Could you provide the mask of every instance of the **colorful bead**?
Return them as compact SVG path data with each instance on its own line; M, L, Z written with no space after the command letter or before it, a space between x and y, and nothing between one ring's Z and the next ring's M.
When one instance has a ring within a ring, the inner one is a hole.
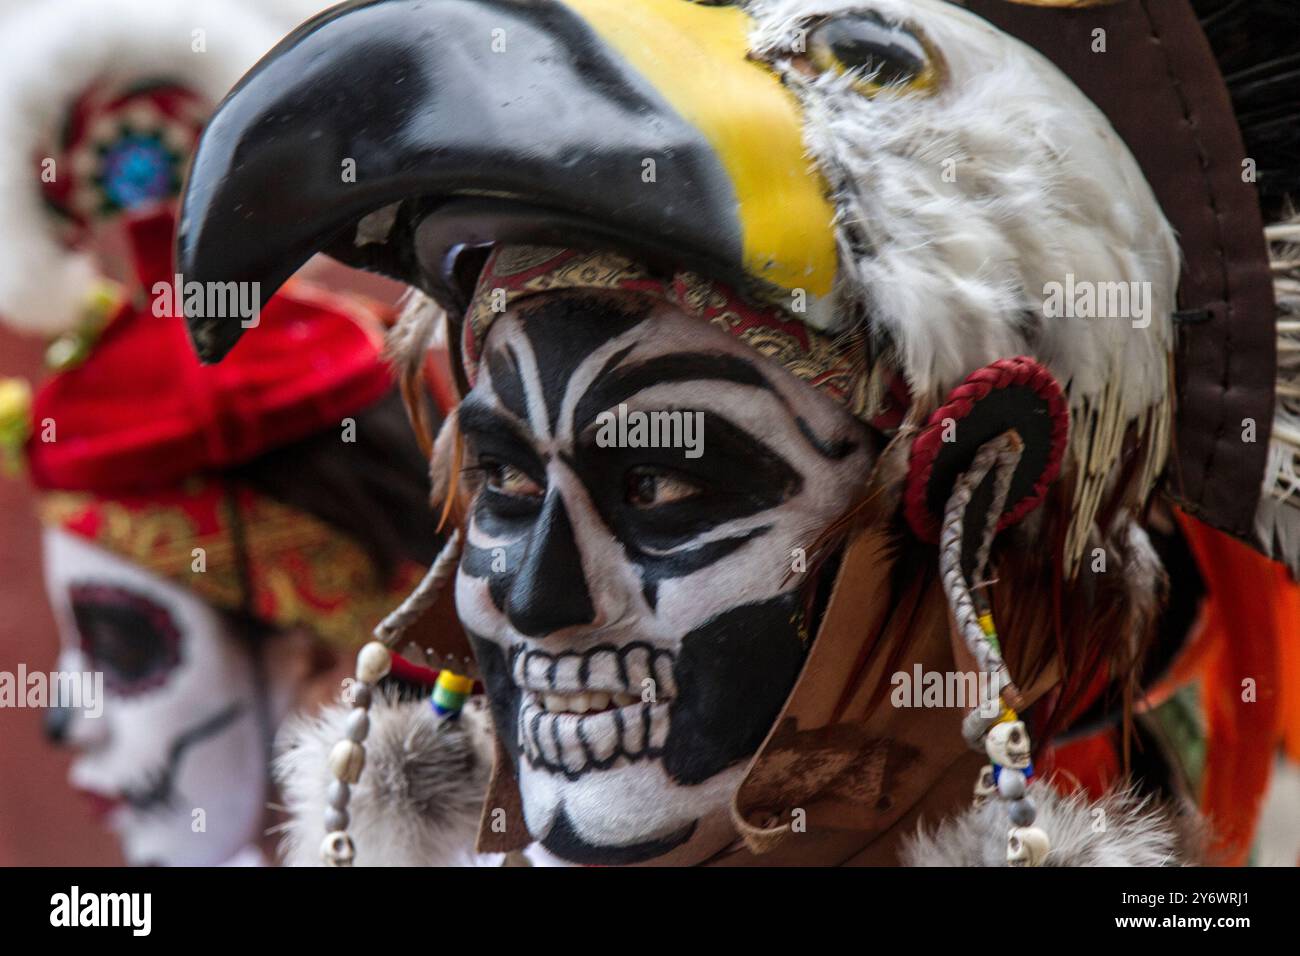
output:
M1008 817L1012 826L1008 834L1006 858L1008 866L1033 867L1041 865L1051 846L1045 831L1034 826L1037 814L1036 807L1026 796L1028 781L1033 776L1033 768L1029 758L1031 750L1028 730L1015 711L1003 701L1003 711L997 721L982 734L982 744L992 763L981 771L981 776L990 769L998 796L1007 802ZM980 783L976 784L976 805L980 803Z
M458 715L473 688L473 679L458 675L447 669L443 669L439 674L431 700L435 713L447 717Z
M327 792L327 801L330 807L341 810L347 809L350 798L350 786L346 781L336 780L330 782Z
M1002 799L1017 800L1024 796L1026 788L1026 774L1020 770L1005 769L995 775L997 789Z
M356 707L364 709L370 706L372 699L372 688L369 684L358 681L352 683L348 690L348 695L352 704Z

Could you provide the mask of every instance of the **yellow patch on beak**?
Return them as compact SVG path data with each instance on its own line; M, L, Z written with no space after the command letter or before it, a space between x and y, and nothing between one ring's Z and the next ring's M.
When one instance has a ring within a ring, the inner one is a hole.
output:
M744 263L747 273L785 289L801 289L818 298L831 292L837 264L831 205L826 184L804 151L802 117L797 100L772 71L748 58L751 20L740 8L706 6L679 0L563 0L660 93L669 104L707 140L730 179L738 202L737 219L741 228Z

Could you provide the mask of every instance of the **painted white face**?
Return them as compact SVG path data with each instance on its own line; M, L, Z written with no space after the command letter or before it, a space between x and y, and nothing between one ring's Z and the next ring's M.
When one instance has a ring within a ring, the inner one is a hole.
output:
M252 653L215 609L192 593L67 532L48 528L44 537L46 587L61 634L60 671L104 673L102 715L95 718L87 708L55 715L62 739L79 752L69 775L72 787L84 792L120 838L126 860L133 865L216 865L259 838L266 795L267 735Z
M727 808L748 757L757 750L794 684L810 642L811 574L800 573L798 555L856 499L871 457L865 428L840 407L731 336L669 307L567 291L531 298L493 323L476 385L459 411L475 493L456 593L459 616L474 643L500 734L516 764L527 828L549 854L574 863L698 862L734 839ZM679 411L678 447L636 447L638 414Z

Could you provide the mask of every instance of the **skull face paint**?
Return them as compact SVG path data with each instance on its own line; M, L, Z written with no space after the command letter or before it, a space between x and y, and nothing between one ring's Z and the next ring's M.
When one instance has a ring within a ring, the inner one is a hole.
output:
M260 836L266 793L267 734L252 650L222 615L192 593L64 531L47 528L44 539L46 585L62 638L61 671L103 671L105 689L102 716L66 711L51 715L58 725L53 735L78 751L69 776L74 788L84 792L119 837L128 864L215 865L229 860Z
M528 830L548 853L574 864L695 863L734 840L727 809L747 759L757 750L797 678L816 624L805 617L813 576L793 572L796 549L805 549L856 500L871 462L866 429L838 406L731 336L663 304L601 293L566 291L530 297L497 319L488 335L477 382L459 411L474 494L456 593L459 615L475 646L500 736L515 764ZM702 455L690 458L681 447L611 447L597 440L599 416L622 405L632 412L702 414Z

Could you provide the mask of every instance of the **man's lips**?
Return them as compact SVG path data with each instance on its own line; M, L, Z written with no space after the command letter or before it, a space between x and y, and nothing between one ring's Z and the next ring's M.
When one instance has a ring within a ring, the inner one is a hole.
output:
M98 821L104 822L112 812L123 805L125 801L121 796L109 795L99 792L80 788L77 792L85 799L93 817Z

